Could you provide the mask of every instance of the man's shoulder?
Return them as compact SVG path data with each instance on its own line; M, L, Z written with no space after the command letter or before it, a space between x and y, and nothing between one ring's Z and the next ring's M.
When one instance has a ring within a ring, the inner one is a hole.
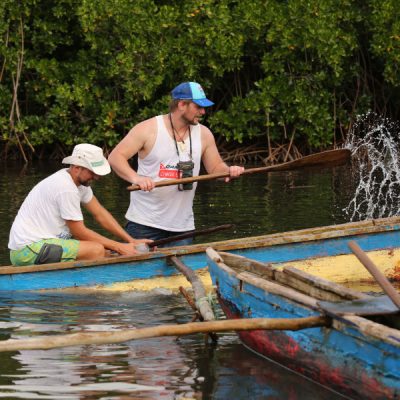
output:
M211 131L208 127L204 125L199 123L197 126L198 126L202 136L207 138L208 137L213 137L213 135Z
M73 182L72 178L68 172L67 168L64 168L57 171L42 181L43 185L50 188L54 194L70 192L74 192L77 193L77 186Z
M149 118L138 123L135 127L152 127L156 126L157 122L157 119L161 117L162 119L162 116L154 116L150 118Z
M66 168L62 168L42 180L39 184L43 186L48 185L63 185L65 181L68 177L67 175Z
M148 134L156 131L157 123L157 118L156 116L143 121L142 121L137 124L130 130L129 134L133 135L134 134Z

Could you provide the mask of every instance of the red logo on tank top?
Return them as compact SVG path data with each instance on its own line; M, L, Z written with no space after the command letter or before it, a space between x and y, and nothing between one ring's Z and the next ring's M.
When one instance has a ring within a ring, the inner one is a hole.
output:
M164 164L160 163L160 167L158 176L161 178L178 179L179 177L179 172L175 166L167 165L166 167Z

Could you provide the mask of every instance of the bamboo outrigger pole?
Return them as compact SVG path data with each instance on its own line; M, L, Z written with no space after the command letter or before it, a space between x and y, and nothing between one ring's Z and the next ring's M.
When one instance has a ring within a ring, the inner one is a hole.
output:
M225 320L206 322L200 322L172 325L162 325L153 327L106 332L102 331L98 332L83 332L61 335L51 335L25 339L12 339L0 341L0 352L27 350L48 349L80 345L96 345L126 342L131 340L142 339L166 336L180 336L198 333L251 330L297 330L314 327L329 326L330 322L329 318L321 316L313 316L313 317L279 319L258 318L248 319Z

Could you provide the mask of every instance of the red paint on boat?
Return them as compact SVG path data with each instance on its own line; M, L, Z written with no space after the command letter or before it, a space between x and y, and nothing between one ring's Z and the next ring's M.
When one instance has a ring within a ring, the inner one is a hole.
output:
M379 381L368 376L364 371L360 371L356 368L352 367L351 362L343 368L332 368L332 360L328 360L318 349L310 352L304 349L290 336L283 331L253 330L255 331L242 331L237 333L244 344L257 353L278 363L316 382L354 399L363 399L384 400L396 398L396 394L382 385ZM237 319L243 317L236 311L234 306L225 302L220 297L219 299L221 306L227 317L231 319Z

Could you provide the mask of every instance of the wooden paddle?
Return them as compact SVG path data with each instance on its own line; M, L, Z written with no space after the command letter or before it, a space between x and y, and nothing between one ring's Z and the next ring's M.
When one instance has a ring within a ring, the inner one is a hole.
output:
M253 330L257 329L270 330L299 330L313 327L330 326L330 318L319 316L310 316L312 317L294 318L258 318L225 320L168 325L163 325L152 327L136 329L126 329L115 331L82 332L69 334L55 335L47 335L39 337L24 339L12 339L0 341L0 352L41 349L48 349L78 345L118 343L125 342L136 339L141 339L165 336L179 336L200 333L231 331Z
M350 160L351 153L349 149L336 149L310 155L291 161L275 165L255 168L246 169L242 175L258 173L263 172L284 171L307 167L316 166L326 167L344 164ZM215 174L202 175L178 179L164 180L156 182L154 187L159 187L175 185L200 181L211 180L222 178L229 177L229 173L213 173ZM131 185L126 188L130 191L136 191L141 189L138 185Z
M386 277L377 267L362 249L358 245L355 241L348 242L348 246L360 261L371 274L374 278L391 300L398 308L400 311L400 296L390 282Z
M200 229L185 233L172 236L167 238L155 240L147 245L151 248L169 243L180 240L192 237L213 233L218 231L230 229L234 228L235 224L225 224L217 226L209 228Z

